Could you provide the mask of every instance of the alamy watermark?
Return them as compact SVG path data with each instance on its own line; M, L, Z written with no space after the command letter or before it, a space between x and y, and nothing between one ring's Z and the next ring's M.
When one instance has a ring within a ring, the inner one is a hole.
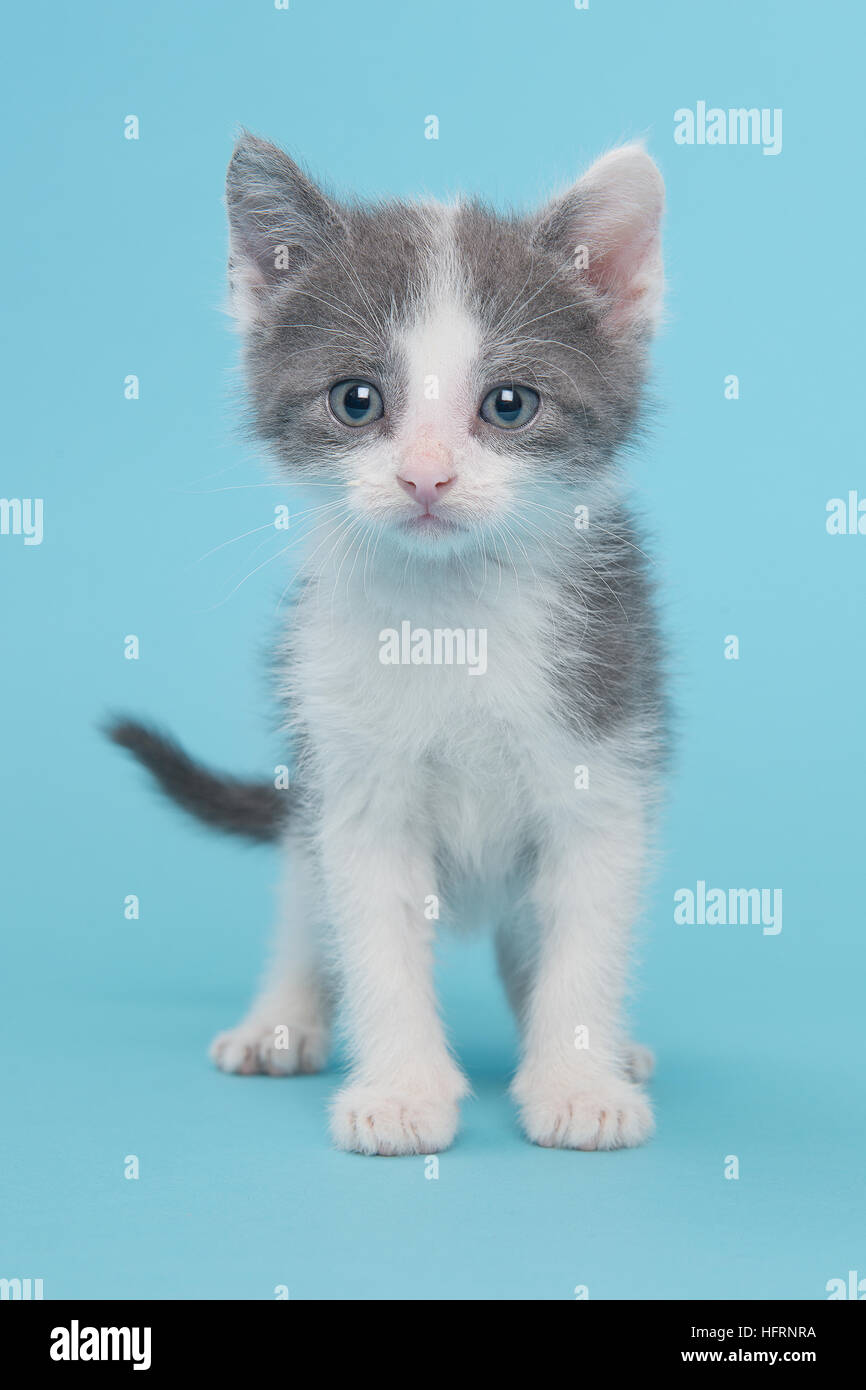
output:
M782 888L752 888L708 889L705 881L699 879L695 889L681 888L674 892L674 922L679 925L761 925L764 935L776 935L782 931Z
M0 535L23 536L25 545L40 545L43 538L43 498L0 498Z
M43 1291L43 1278L5 1278L0 1278L0 1301L17 1301L42 1300L44 1296Z
M487 670L487 628L414 628L409 620L403 620L399 630L391 628L379 632L379 661L384 665L406 665L465 666L471 676L484 675Z
M829 535L866 535L866 497L861 498L856 490L849 490L846 498L832 498L827 501L825 528Z
M134 1371L150 1369L151 1363L151 1349L152 1333L150 1327L128 1326L81 1326L77 1319L73 1319L69 1327L60 1325L51 1330L50 1359L57 1361L118 1361L131 1362Z
M709 107L706 101L699 100L694 108L679 108L674 113L674 142L680 145L760 145L764 155L778 156L782 149L782 108L731 108Z

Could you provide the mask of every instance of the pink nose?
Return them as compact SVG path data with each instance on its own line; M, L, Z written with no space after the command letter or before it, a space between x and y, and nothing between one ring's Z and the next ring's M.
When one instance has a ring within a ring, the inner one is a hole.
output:
M426 511L445 494L455 481L455 477L448 466L427 457L421 457L414 462L406 464L397 476L397 481L404 491Z

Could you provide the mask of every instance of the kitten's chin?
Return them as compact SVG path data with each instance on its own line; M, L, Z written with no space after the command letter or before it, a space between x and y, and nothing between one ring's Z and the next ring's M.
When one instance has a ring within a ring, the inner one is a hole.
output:
M393 525L392 534L403 550L433 556L451 553L465 544L470 534L466 527L445 516L427 513L400 520Z

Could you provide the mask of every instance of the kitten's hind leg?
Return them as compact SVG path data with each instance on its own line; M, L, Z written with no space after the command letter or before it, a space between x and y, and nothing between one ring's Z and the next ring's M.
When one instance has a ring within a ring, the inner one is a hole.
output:
M320 1071L326 1063L329 1049L331 994L321 956L320 898L312 853L304 842L293 836L284 850L289 861L282 890L272 959L261 988L247 1015L236 1027L218 1035L211 1044L210 1057L222 1071L244 1075L261 1074L282 1076Z
M518 1027L522 1032L534 979L538 946L538 931L533 905L528 894L522 894L501 912L494 933L495 952L499 973Z

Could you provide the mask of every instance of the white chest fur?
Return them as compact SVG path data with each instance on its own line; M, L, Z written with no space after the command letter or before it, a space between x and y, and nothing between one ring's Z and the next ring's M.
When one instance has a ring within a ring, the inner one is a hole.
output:
M319 767L340 767L347 782L368 777L411 780L434 839L448 854L479 871L487 860L511 856L544 817L576 813L575 768L587 754L563 718L551 676L551 599L539 581L492 577L483 592L448 584L423 592L371 586L333 594L326 585L309 591L298 613L291 672L293 704L314 746Z

